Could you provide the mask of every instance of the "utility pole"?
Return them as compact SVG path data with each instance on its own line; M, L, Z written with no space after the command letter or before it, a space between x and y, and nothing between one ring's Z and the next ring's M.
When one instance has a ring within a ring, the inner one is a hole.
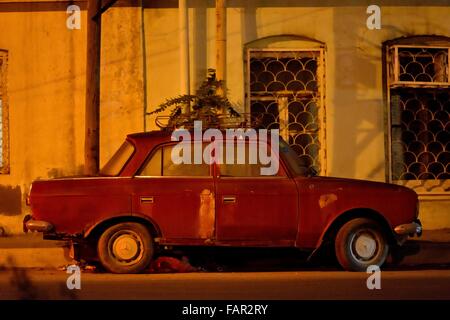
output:
M221 95L226 96L226 0L216 0L216 74L217 80L223 80L223 86L218 90Z
M86 90L85 113L85 162L84 173L88 175L96 175L99 170L99 131L100 125L99 121L100 115L100 63L101 41L101 15L118 0L108 0L106 4L102 7L102 0L88 0L87 7L87 44L86 67Z
M84 170L86 175L96 175L99 170L99 126L100 104L100 60L101 38L101 15L96 14L101 11L101 0L88 0L87 7L87 45L86 68L86 81L85 124L85 166Z

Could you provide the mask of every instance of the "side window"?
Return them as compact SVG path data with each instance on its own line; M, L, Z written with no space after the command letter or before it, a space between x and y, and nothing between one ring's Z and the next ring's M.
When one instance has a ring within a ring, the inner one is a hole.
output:
M193 152L191 154L191 159L190 163L175 164L172 160L171 156L174 145L159 147L150 157L150 158L144 166L139 176L210 176L210 165L202 162L202 164L195 164L194 161Z
M219 164L220 176L225 177L270 177L262 174L262 168L268 167L268 164L264 164L259 161L258 152L258 147L256 143L246 143L244 144L235 144L233 150L234 148L232 163L226 159L227 152L226 145L224 145L224 163ZM284 172L280 167L276 176L285 176Z

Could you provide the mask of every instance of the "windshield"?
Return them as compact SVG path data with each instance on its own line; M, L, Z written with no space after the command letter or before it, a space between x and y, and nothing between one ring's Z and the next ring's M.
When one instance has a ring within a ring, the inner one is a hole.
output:
M111 158L100 171L100 175L107 176L116 176L120 173L122 169L133 153L135 148L129 141L125 141Z
M295 151L280 137L279 148L280 148L280 152L287 163L291 170L294 175L306 176L308 173L308 167L303 164L302 163L299 158Z

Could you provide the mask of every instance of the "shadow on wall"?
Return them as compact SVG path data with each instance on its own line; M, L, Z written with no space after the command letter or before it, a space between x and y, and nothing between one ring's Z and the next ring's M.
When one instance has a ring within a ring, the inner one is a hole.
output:
M25 200L23 196L21 187L18 185L14 186L0 185L0 216L17 216L23 214L23 208ZM78 175L82 174L83 170L83 165L79 165L73 170L69 170L61 168L54 168L50 169L47 173L47 178L56 178L60 177ZM6 229L0 223L0 237L6 235ZM30 185L26 185L24 190L28 190L29 186ZM37 180L41 177L36 177Z
M8 186L0 185L0 215L4 215L11 216L20 215L22 211L22 194L20 186Z
M333 144L333 166L328 174L349 177L357 177L364 173L358 171L357 156L363 154L367 148L373 148L371 144L383 130L383 100L358 95L358 88L377 88L377 63L381 63L381 58L374 57L367 53L361 52L359 47L358 28L348 28L348 22L358 12L359 8L351 10L347 8L334 8L334 27L335 65L334 82L336 87L333 99L334 103L335 113L333 121L334 125L334 130L328 134L329 143ZM384 178L384 148L372 151L381 160L370 169L367 178ZM381 55L381 43L379 49Z
M84 166L82 165L78 165L75 169L72 170L68 170L67 168L53 168L47 171L47 175L49 179L65 177L69 176L73 176L82 175Z

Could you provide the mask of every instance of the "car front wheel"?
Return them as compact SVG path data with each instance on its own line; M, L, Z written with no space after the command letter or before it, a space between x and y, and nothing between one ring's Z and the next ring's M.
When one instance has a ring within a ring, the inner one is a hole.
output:
M145 270L150 264L153 254L153 243L151 235L148 229L142 224L131 222L117 224L109 228L100 236L97 247L98 255L100 261L104 268L110 272L115 273L139 273Z
M381 266L385 261L387 257L389 249L385 234L379 224L371 219L363 218L357 218L350 221L343 225L336 236L335 243L335 249L337 260L344 269L350 271L366 271L370 265L374 265Z

